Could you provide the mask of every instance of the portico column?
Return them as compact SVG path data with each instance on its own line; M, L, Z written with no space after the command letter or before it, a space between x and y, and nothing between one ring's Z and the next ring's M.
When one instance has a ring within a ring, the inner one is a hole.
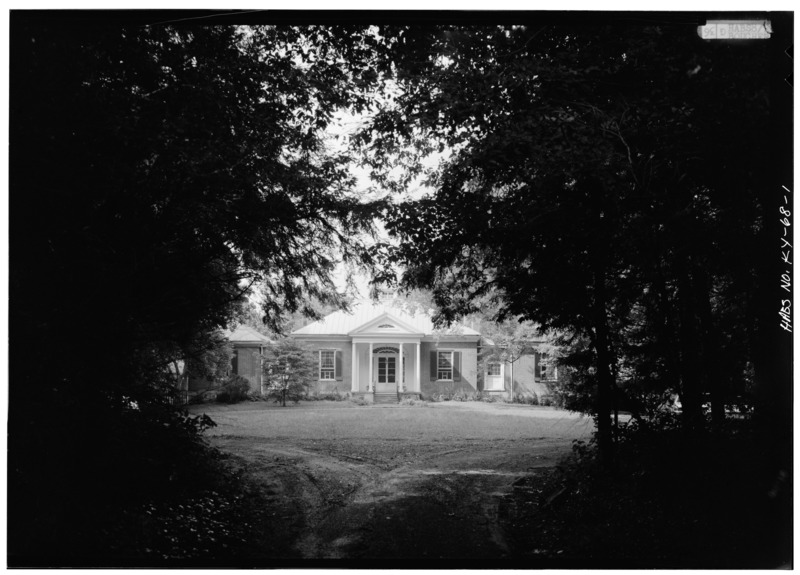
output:
M401 341L399 344L399 370L398 370L400 374L399 383L400 390L401 392L405 391L404 386L404 373L403 350L403 344Z
M373 344L374 343L370 342L369 347L369 360L368 387L368 391L372 392L374 384L373 379Z
M355 341L352 344L351 369L351 392L358 392L358 372L359 364L357 356L356 345Z
M416 385L415 391L420 393L421 389L421 374L420 355L420 351L421 343L417 341L416 346L416 381L415 385Z

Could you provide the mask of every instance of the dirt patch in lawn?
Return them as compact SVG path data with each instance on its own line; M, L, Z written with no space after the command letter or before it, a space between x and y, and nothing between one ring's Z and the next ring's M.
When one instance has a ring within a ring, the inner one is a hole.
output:
M261 535L264 545L259 556L317 560L393 560L408 561L457 560L500 561L518 556L519 534L512 533L518 513L518 485L531 492L569 450L574 439L589 439L592 422L564 412L547 409L480 405L472 406L436 404L428 408L396 406L354 407L350 409L328 409L315 402L282 410L210 406L205 409L219 424L209 439L260 487L270 507L262 512Z

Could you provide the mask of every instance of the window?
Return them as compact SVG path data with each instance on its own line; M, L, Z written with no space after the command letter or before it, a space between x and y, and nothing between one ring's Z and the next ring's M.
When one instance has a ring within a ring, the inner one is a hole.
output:
M437 371L437 379L442 380L453 380L453 351L447 352L438 352Z
M391 324L382 324L377 327L380 329L391 329L395 328L395 326Z
M378 383L396 383L395 366L395 357L378 357Z
M491 363L487 365L487 375L492 376L501 376L501 364L497 363Z
M540 379L547 380L556 380L558 377L558 373L557 366L553 365L551 366L547 360L541 359L538 365L539 371L539 375Z
M335 380L335 351L331 350L322 350L320 353L320 380Z

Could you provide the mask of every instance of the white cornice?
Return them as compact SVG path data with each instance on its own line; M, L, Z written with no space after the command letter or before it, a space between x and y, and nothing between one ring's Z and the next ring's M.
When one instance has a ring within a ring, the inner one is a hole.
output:
M354 337L366 335L379 337L390 336L412 335L417 333L416 328L401 320L386 310L378 316L373 318L352 330L347 334ZM385 322L390 322L396 326L397 331L382 330L378 331L378 326Z

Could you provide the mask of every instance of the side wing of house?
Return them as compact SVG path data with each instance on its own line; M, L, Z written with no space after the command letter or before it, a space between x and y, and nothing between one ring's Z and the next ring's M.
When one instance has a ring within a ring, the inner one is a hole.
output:
M261 393L261 387L264 380L262 365L262 357L265 347L270 344L271 340L251 327L242 325L238 327L232 332L222 332L233 348L233 355L228 373L242 376L247 380L251 393ZM222 385L223 381L210 381L204 378L197 377L189 379L189 392L200 392L217 389Z
M254 393L260 393L263 380L262 365L262 360L263 346L245 343L234 343L234 356L232 360L232 373L239 375L248 381L250 387L250 391Z
M480 390L493 395L508 396L512 391L515 396L519 395L527 397L548 398L553 395L553 385L558 379L558 369L554 360L531 347L514 362L502 361L498 359L487 359L480 367L482 371Z
M553 396L552 385L557 381L558 371L554 360L541 353L531 349L520 357L514 364L512 369L506 368L506 376L504 386L509 392L512 388L512 376L513 378L513 395L531 396L535 395L540 398Z

